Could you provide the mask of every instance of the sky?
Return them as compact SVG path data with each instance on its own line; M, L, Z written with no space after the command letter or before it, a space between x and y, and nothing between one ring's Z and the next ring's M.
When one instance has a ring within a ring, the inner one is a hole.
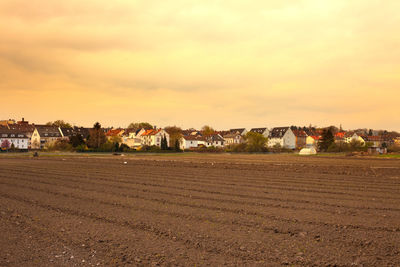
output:
M89 126L99 120L103 126L125 127L131 122L147 121L161 127L169 125L199 128L206 124L218 129L304 125L328 126L341 124L345 129L364 128L400 130L400 1L396 0L289 0L285 1L267 0L154 0L150 1L128 0L71 0L65 1L43 0L1 0L0 8L0 119L21 118L39 123L62 119L76 125Z

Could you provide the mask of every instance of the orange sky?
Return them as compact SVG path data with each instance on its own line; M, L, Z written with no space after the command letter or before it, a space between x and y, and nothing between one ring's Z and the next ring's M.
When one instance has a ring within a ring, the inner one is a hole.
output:
M365 127L379 129L400 130L400 0L333 0L329 1L311 0L286 1L258 0L239 1L197 0L162 0L144 1L122 0L71 0L65 1L43 0L1 0L0 5L0 86L1 100L0 119L24 118L39 123L61 119L80 125L91 126L96 120L107 126L125 126L134 121L148 121L159 126L175 124L184 127L200 127L207 123L217 128L307 125L325 126L342 124L344 128Z

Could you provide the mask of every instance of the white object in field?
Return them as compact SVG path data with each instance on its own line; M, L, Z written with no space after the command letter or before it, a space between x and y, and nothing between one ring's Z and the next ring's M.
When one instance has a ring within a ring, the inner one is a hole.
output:
M308 148L304 148L300 150L299 155L313 155L317 154L317 152L315 148L314 147L310 147Z
M125 164L127 164L126 160L124 163Z

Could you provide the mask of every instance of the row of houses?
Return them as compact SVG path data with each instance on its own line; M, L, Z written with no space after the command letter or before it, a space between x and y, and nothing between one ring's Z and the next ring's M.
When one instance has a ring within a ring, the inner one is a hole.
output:
M267 147L278 147L290 149L299 149L312 146L317 146L321 139L322 132L312 128L282 127L276 127L269 129L266 127L249 129L243 128L232 129L225 131L218 131L211 134L205 134L201 131L193 129L181 131L181 138L178 140L180 148L185 150L203 147L222 147L244 143L246 134L250 132L261 134L268 139ZM85 140L89 139L90 132L90 128L79 127L65 128L55 126L30 124L23 119L17 122L10 120L5 123L0 123L0 145L5 139L16 148L21 150L34 149L42 149L47 145L59 140L69 140L72 136L80 135ZM168 146L173 146L176 144L170 144L170 133L164 129L159 128L149 129L141 129L103 128L104 133L107 138L112 141L116 140L132 148L136 149L145 146L156 146L161 147L162 139L166 138ZM350 131L340 131L334 134L335 143L350 143L356 141L363 145L370 142L374 147L388 146L395 144L400 145L400 137L391 138L380 135L372 135L362 134Z

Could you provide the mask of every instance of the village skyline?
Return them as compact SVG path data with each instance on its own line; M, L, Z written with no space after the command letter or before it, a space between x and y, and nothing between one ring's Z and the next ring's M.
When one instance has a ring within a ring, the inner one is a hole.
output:
M185 129L201 129L204 125L210 126L217 130L222 130L236 128L254 128L261 127L272 128L278 126L287 126L306 127L325 128L333 126L345 130L371 129L377 131L400 132L400 128L396 130L395 126L391 128L368 127L371 125L361 125L353 127L349 127L340 123L335 124L335 123L324 122L321 124L311 122L305 123L294 122L282 123L281 122L275 123L264 123L258 124L254 123L242 123L238 122L230 125L218 127L218 125L209 122L192 124L196 126L190 126L191 124L186 125L182 125L176 122L166 123L167 122L158 123L151 120L136 119L127 120L127 122L120 123L106 122L100 118L87 123L78 123L73 120L69 120L57 118L50 120L33 120L28 117L18 117L12 116L7 117L3 116L0 120L4 122L10 120L17 122L23 120L27 121L34 124L42 125L59 120L60 121L64 121L72 126L90 128L98 121L104 128L128 128L129 124L134 123L146 122L159 128L170 126L176 126Z

